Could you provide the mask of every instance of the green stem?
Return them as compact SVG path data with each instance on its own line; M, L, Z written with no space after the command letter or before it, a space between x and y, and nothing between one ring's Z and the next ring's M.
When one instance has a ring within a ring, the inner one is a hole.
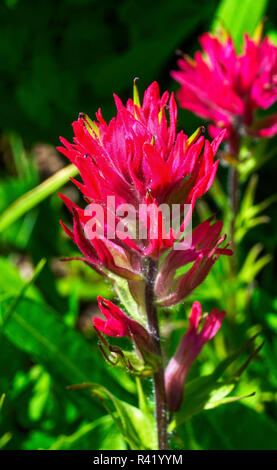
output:
M238 169L239 161L240 147L241 141L239 133L234 132L230 142L230 152L232 156L237 162L237 166L231 166L229 170L229 197L231 213L230 228L230 239L232 242L233 255L230 261L230 272L231 282L235 284L238 270L238 248L236 242L236 224L239 208L239 173ZM230 312L231 318L235 318L237 308L236 295L231 295L230 300Z
M167 410L165 389L164 376L164 368L163 364L154 375L154 382L156 406L156 414L159 450L164 450L168 449L167 420ZM145 299L148 323L149 331L154 338L156 349L155 353L161 357L162 356L159 327L157 313L154 303L154 285L157 269L157 264L151 259L149 258L147 268L147 278L145 294Z
M234 247L235 241L235 229L236 219L238 214L239 200L239 174L237 168L233 167L230 167L229 174L229 194L231 210L232 211L231 218L230 237L232 241Z

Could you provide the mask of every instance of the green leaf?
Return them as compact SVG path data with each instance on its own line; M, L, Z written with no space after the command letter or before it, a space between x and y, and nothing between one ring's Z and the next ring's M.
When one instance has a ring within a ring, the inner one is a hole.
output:
M212 27L213 30L223 25L231 34L233 38L235 46L239 50L243 43L243 34L246 32L253 36L258 25L265 13L268 1L266 0L244 0L243 2L239 0L222 0L216 12Z
M139 409L143 412L148 412L148 407L146 397L143 388L141 380L139 377L136 377L136 381L138 398Z
M19 177L23 179L24 178L31 180L30 164L29 163L24 147L23 142L20 136L14 132L10 132L7 137L8 137L16 167Z
M88 424L83 425L75 432L69 436L60 436L51 446L49 450L126 450L127 448L126 444L116 427L114 422L111 416L106 415Z
M263 246L260 244L256 244L251 248L239 273L238 278L241 282L249 283L253 281L262 268L272 260L272 255L265 255L259 258L259 255L263 249Z
M75 295L77 298L87 302L96 302L97 298L99 295L105 298L110 298L114 295L111 284L103 281L103 275L102 277L83 262L74 260L69 262L63 263L66 275L56 280L57 287L60 294L64 297L71 297ZM79 257L79 252L75 254ZM71 254L74 256L75 252Z
M5 447L8 442L12 439L12 434L9 432L6 433L2 436L0 438L0 450Z
M7 394L3 393L0 398L0 413L3 407L4 402L6 395Z
M277 331L277 314L275 313L267 313L265 317L266 321L269 326L275 333L276 335Z
M14 201L35 186L38 180L36 175L32 174L32 179L23 178L25 179L6 178L0 181L0 213L4 212ZM6 231L2 235L3 242L7 242L22 249L27 246L33 231L33 229L37 219L37 214L35 210L30 213L26 213L20 221L19 220L12 225L8 227Z
M240 242L249 230L254 227L263 223L269 222L269 218L266 216L261 214L264 210L277 200L277 195L275 194L258 204L254 205L255 195L257 187L258 181L258 177L255 173L251 178L247 186L242 200L240 205L240 209L236 219L235 230L235 241Z
M10 341L45 367L57 382L64 388L68 385L75 382L86 382L92 380L107 383L115 390L124 395L124 390L118 385L123 377L118 370L116 375L112 376L106 366L104 361L100 360L98 350L96 354L81 335L67 326L50 307L26 298L22 298L5 325L4 334ZM69 398L73 399L77 404L80 412L87 418L94 418L100 413L98 408L85 393L74 396L70 394ZM12 297L4 300L1 305L0 313L3 317L16 299Z
M277 425L271 418L252 409L241 403L234 403L226 407L222 407L194 416L191 423L194 434L194 438L200 443L202 448L212 450L277 450Z
M247 136L243 136L240 151L240 164L238 167L241 182L243 183L247 181L250 175L257 171L266 163L272 158L276 156L276 146L269 145L268 139L263 139L255 140Z
M40 375L37 380L34 386L33 394L28 403L28 414L29 418L33 421L38 421L41 419L49 398L51 385L51 379L50 375L41 368L41 366L34 366L40 368Z
M70 177L73 177L78 174L78 169L74 165L70 165L56 173L56 174L52 176L39 185L22 196L8 207L2 214L0 217L0 232L4 231L8 227L19 218L27 212L29 211L46 198L57 191L60 187L67 183Z
M245 215L249 209L253 206L258 182L258 175L254 174L251 178L249 182L245 191L244 196L241 202L240 206L240 210L241 214Z
M5 434L0 437L0 449L1 449L9 442L12 437L12 435L10 432L6 432ZM1 413L6 395L4 392L0 397L0 413Z
M71 390L89 390L92 392L92 396L98 398L107 411L112 417L116 425L126 441L133 450L157 449L157 436L155 419L152 413L148 409L143 411L142 410L123 401L118 399L114 395L101 385L90 383L85 384L75 385L70 387Z
M42 259L38 264L35 269L33 274L29 280L23 285L18 294L15 298L13 303L11 304L9 308L5 313L5 314L2 318L0 325L0 333L16 307L28 289L39 275L46 263L46 259Z
M234 391L241 375L251 360L255 358L261 349L262 345L255 347L254 342L256 335L245 343L240 349L220 363L212 375L197 378L188 382L185 386L182 408L170 425L170 430L174 429L184 422L193 415L203 410L210 409L232 401L236 401L253 395L253 391L247 395L236 397L237 396L228 397L229 394ZM240 357L242 353L250 349L251 353L245 362L241 366L241 361Z
M272 30L268 32L268 36L271 42L276 46L277 46L277 32L276 30Z
M22 449L25 450L41 450L48 449L55 441L55 437L50 435L49 433L38 430L34 430L36 431L31 431L27 434L27 438L23 441L22 445Z

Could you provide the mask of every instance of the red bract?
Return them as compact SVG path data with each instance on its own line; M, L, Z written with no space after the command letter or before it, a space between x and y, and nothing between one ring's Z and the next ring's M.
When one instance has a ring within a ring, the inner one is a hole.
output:
M192 111L200 116L214 122L210 127L211 136L217 135L220 129L225 128L229 131L226 137L233 138L236 132L258 136L269 137L277 133L277 113L261 120L256 119L255 111L259 109L266 109L273 105L277 99L277 48L267 39L251 39L246 35L242 54L237 54L231 37L225 35L221 40L206 32L199 40L204 53L197 51L193 60L186 56L178 61L180 71L173 71L172 76L182 85L177 95L181 106Z
M95 237L91 239L87 238L85 232L86 223L90 223L91 217L85 214L85 211L79 208L66 197L60 194L62 199L73 214L73 231L69 230L61 221L61 224L65 231L76 244L85 257L83 258L75 258L84 261L101 274L107 274L106 270L129 280L137 280L142 278L142 263L141 256L129 245L133 245L132 240L125 240L125 243L118 239L114 241L104 237L99 238ZM74 259L73 257L66 260Z
M206 343L215 336L221 325L225 315L225 311L220 311L216 308L212 310L205 320L200 332L198 332L199 323L201 318L202 308L199 302L194 302L189 319L189 328L187 332L183 337L173 357L167 366L165 373L165 383L167 399L167 403L170 410L177 412L181 405L183 394L184 386L187 374L192 364L199 354Z
M98 332L104 333L106 335L114 337L121 337L126 336L133 340L137 347L146 351L153 352L153 340L145 328L137 322L128 317L122 310L111 302L99 296L98 299L98 304L102 313L106 318L106 320L97 317L93 319L94 326Z
M210 219L200 224L197 228L193 230L192 234L179 243L179 250L173 250L167 255L160 268L156 279L155 290L158 300L159 305L168 307L177 304L189 296L196 287L203 282L215 262L221 254L228 255L232 255L232 251L226 247L220 248L226 237L225 235L220 236L222 228L222 222L218 221L212 224ZM193 262L193 264L186 273L176 277L176 273L179 268Z

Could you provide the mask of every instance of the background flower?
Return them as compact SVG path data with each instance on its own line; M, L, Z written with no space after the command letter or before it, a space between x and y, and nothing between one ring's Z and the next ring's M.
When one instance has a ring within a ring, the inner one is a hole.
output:
M237 53L232 39L228 34L222 32L221 37L216 37L209 33L203 34L199 39L203 52L197 51L193 59L187 56L178 60L179 71L171 72L173 78L178 81L181 85L177 95L181 106L214 123L209 128L211 135L215 136L223 128L229 130L225 137L232 139L235 133L248 134L256 136L271 137L277 133L277 115L273 114L262 120L258 119L255 112L260 109L265 110L271 107L277 100L277 49L268 37L251 39L246 33L244 40L243 53Z
M187 332L183 337L174 355L167 366L165 373L165 382L168 406L171 411L176 411L180 408L182 400L184 387L188 371L206 343L214 337L221 326L223 320L225 315L224 311L220 311L215 308L207 315L199 332L198 331L200 320L201 320L202 308L199 302L194 302L189 319L189 327Z

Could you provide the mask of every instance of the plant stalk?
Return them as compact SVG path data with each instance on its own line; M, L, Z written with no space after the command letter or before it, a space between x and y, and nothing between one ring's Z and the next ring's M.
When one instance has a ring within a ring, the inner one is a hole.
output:
M233 258L233 274L237 275L236 274L237 268L237 248L235 239L236 223L237 218L239 209L239 191L240 187L239 174L238 166L239 168L240 156L241 138L240 134L239 129L233 131L232 135L230 137L230 144L229 142L230 153L233 159L236 163L236 166L231 166L229 170L229 196L231 212L230 233L230 238L233 244L234 257Z
M230 152L232 156L237 162L237 166L231 166L229 170L229 197L231 217L230 218L230 239L232 242L233 255L230 261L230 272L231 282L234 283L236 282L238 267L238 250L235 238L236 232L236 225L239 208L239 174L238 167L239 163L240 147L240 136L238 132L234 132L232 137L230 140ZM236 295L232 295L230 298L230 318L234 319L236 314L237 308L237 304Z
M230 237L233 243L236 243L234 242L235 230L235 225L238 212L239 200L239 174L237 168L233 167L231 167L229 171L230 171L230 175L229 186L230 190L229 191L230 204L232 213L231 218Z
M156 415L158 438L158 442L159 450L164 450L168 449L167 420L167 410L164 377L164 369L163 364L154 375L154 382L156 406ZM147 268L147 277L145 295L145 299L148 323L149 331L154 340L156 349L155 353L161 357L162 356L159 327L156 307L154 304L154 285L157 269L157 263L149 258Z

